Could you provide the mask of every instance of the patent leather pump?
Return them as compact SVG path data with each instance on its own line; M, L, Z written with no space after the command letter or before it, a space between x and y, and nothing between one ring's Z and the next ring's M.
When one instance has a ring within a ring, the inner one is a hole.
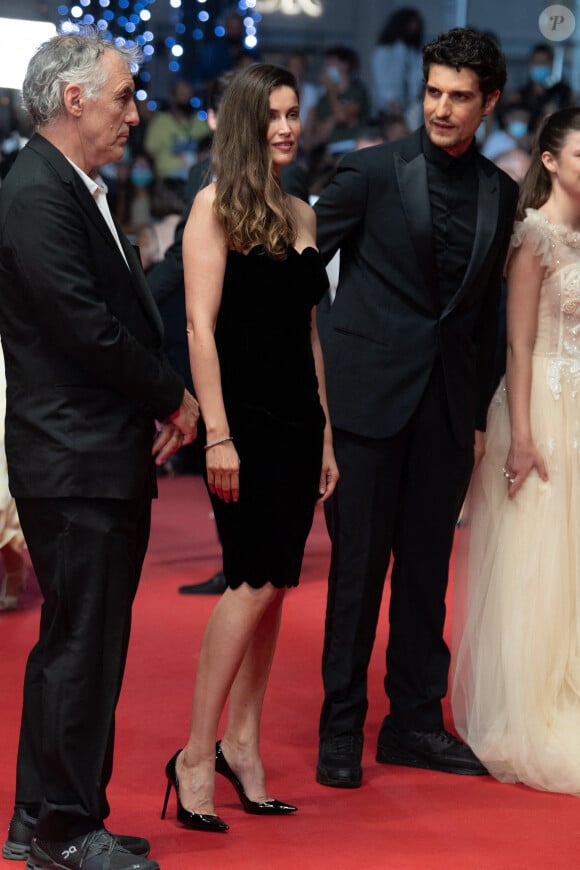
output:
M223 753L220 740L216 745L216 772L225 777L234 787L237 793L242 806L247 813L259 815L286 815L297 811L298 807L273 799L259 802L250 800L246 794L242 784L229 765Z
M162 821L165 817L166 811L171 789L174 788L177 802L177 819L184 827L194 830L213 832L225 832L230 828L218 815L198 813L193 813L184 808L180 801L179 792L179 784L176 769L176 760L181 750L178 750L167 764L165 770L168 782L161 817Z

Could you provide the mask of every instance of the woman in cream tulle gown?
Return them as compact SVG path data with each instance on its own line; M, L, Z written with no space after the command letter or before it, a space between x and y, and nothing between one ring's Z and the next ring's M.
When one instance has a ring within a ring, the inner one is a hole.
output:
M457 567L452 704L457 730L494 776L503 781L519 781L539 789L580 794L580 109L572 108L556 112L545 121L537 141L520 199L522 221L516 222L508 264L507 371L490 405L485 455L472 483L466 506Z

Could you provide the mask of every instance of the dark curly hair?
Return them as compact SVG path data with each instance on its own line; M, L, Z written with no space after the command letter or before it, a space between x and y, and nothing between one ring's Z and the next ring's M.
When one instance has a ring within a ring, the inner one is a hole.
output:
M497 90L502 91L507 80L505 57L494 39L487 35L470 28L455 28L440 34L437 38L423 48L423 76L427 82L431 64L443 65L459 70L466 68L473 70L477 75L484 100L490 94Z

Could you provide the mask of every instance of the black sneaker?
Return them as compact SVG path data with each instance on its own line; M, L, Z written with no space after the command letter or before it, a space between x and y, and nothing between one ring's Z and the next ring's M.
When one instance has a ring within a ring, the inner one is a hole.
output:
M331 787L348 788L355 788L360 787L362 780L362 768L361 764L363 745L363 735L343 734L338 736L321 740L316 771L316 781L320 784Z
M29 814L22 808L16 808L9 825L8 838L2 849L2 856L8 860L26 860L30 852L36 826L37 818ZM145 857L149 854L150 844L145 838L126 835L114 834L115 837L121 846L134 855Z
M398 731L393 728L387 717L383 723L379 736L376 758L378 763L398 765L463 775L484 775L488 772L470 748L449 732L443 729L432 731Z
M103 828L64 842L54 842L36 839L32 844L25 870L130 870L160 870L159 865L152 860L134 855L122 847L114 836Z
M8 828L8 837L2 848L2 857L8 860L19 860L24 861L28 856L33 838L37 819L29 814L22 808L17 808L14 812Z

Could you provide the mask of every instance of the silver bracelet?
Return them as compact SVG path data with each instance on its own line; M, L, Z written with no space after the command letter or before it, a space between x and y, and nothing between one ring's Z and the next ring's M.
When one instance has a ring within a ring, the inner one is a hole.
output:
M233 436L230 435L213 441L208 443L204 446L204 450L206 450L217 445L225 443L229 441L233 441Z

